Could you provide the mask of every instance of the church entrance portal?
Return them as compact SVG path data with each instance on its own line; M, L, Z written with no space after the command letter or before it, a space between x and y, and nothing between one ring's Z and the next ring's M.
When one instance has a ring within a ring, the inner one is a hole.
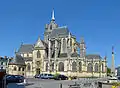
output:
M37 68L36 70L36 74L40 74L40 68Z

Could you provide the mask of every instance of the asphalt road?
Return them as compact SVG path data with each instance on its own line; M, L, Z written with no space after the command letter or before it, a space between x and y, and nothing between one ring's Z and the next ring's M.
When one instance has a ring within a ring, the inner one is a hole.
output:
M36 79L32 78L34 79L27 79L27 82L31 84L31 85L26 86L26 88L60 88L60 87L62 83L62 88L68 88L68 85L74 84L74 80L49 80L45 79L45 80L40 79Z

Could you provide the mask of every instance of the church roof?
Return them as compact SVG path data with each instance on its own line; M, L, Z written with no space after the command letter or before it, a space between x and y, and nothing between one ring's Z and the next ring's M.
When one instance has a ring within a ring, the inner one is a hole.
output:
M69 56L66 54L68 53L61 53L59 56L60 58Z
M51 33L50 38L55 38L59 36L60 37L64 37L68 36L69 32L68 28L66 27L57 27L59 28L55 28Z
M72 57L76 57L80 55L78 54L75 52L76 53L72 53L71 56Z
M85 56L87 57L85 58L90 59L101 59L101 56L96 54L90 54Z
M24 58L20 55L16 54L15 58L8 64L22 65L26 65L25 64Z
M25 53L32 52L32 51L34 47L32 44L23 44L25 45L21 45L18 51L18 53Z

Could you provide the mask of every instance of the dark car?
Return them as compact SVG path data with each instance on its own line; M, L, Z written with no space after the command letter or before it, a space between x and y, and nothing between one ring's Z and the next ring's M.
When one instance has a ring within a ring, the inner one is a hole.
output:
M6 75L6 81L7 85L9 83L19 83L24 82L24 76L18 75Z
M68 80L68 77L64 75L58 75L53 78L56 80Z
M17 82L24 82L25 77L21 75L14 75L16 79L17 80L19 81Z

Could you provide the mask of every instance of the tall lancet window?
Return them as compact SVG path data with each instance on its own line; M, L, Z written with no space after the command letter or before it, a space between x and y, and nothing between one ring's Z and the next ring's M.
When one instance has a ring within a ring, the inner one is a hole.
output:
M64 64L65 63L61 62L59 64L58 70L60 71L64 71Z
M27 70L30 71L31 67L29 62L27 65Z
M82 70L82 64L83 63L79 62L79 72L83 71Z
M72 64L72 71L75 72L77 71L77 63L74 61Z
M104 64L102 62L102 72L104 72Z
M46 64L46 71L48 71L48 61Z
M41 58L41 55L39 49L37 52L37 58Z
M98 73L98 69L99 67L97 63L96 63L94 68L96 73L97 71Z
M92 63L89 63L87 67L87 72L93 72L93 68Z
M72 39L70 39L70 45L72 48Z
M52 73L54 70L54 63L52 63Z
M63 42L63 51L65 54L66 48L66 41L64 37Z

